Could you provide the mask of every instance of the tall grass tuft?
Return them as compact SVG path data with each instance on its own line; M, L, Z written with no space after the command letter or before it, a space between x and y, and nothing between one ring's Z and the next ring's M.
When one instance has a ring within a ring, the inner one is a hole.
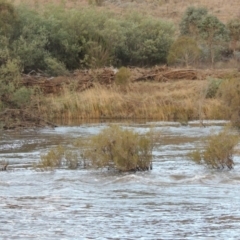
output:
M202 89L202 86L207 86L207 81L182 81L163 83L129 83L128 88L111 87L109 88L97 85L93 88L81 93L66 90L62 96L47 97L45 102L40 103L39 110L43 116L47 116L69 122L72 119L88 119L92 118L103 119L109 118L120 119L134 119L138 118L147 119L154 119L166 121L179 121L184 122L195 119L199 119L199 100L201 100L201 93L198 89ZM225 119L228 117L226 108L217 98L204 99L201 108L201 115L202 119Z

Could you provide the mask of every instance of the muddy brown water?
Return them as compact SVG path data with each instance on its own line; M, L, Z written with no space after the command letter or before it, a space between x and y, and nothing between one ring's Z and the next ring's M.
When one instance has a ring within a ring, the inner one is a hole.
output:
M58 144L66 144L76 138L96 134L108 124L83 124L79 126L59 127L55 129L42 129L37 131L7 132L1 132L0 141L0 159L5 159L11 163L7 172L0 172L0 239L240 239L240 173L239 157L235 157L236 164L233 171L213 171L189 161L186 156L189 151L201 146L201 139L205 136L222 130L222 122L218 122L203 128L194 123L184 127L174 123L157 123L153 125L156 131L160 131L163 137L154 150L153 170L148 172L128 173L120 174L107 171L91 170L68 170L62 169L50 172L41 172L33 170L31 165L40 159L40 154L46 153L49 148ZM151 124L139 124L135 123L128 126L138 132L143 133L149 129Z

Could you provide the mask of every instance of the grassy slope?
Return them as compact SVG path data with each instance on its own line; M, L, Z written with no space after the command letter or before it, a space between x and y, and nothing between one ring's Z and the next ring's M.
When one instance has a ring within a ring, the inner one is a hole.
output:
M110 9L120 13L128 8L133 9L139 11L146 12L155 16L168 19L178 23L183 13L187 7L192 5L198 7L202 6L207 7L210 12L215 15L221 20L226 23L229 19L240 16L239 0L105 0L103 6ZM12 0L15 4L24 3L32 6L37 5L41 6L41 5L49 3L55 3L64 4L68 7L83 6L87 6L91 0Z

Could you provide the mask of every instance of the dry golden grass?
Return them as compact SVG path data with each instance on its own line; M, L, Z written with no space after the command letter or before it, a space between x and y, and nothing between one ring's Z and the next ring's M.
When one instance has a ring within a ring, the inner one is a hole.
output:
M240 16L239 0L175 0L144 0L140 1L136 0L132 0L112 1L105 0L103 7L119 13L121 14L128 10L135 10L140 11L144 13L151 14L155 16L171 20L178 23L187 7L191 6L202 7L206 7L209 11L211 13L217 16L222 21L225 23L230 19ZM14 4L25 3L31 6L42 6L49 3L62 4L67 7L81 7L89 5L89 0L11 0Z
M45 103L39 106L39 110L43 115L50 116L56 119L60 119L66 121L77 119L90 119L94 118L101 119L107 118L116 119L135 119L139 118L146 119L155 119L167 121L175 121L186 122L193 119L225 119L228 113L219 100L215 99L205 99L206 89L208 85L208 81L196 81L183 80L163 83L151 83L147 82L133 83L123 90L118 87L107 88L102 86L97 86L82 93L72 92L66 90L64 94L58 97L48 97Z

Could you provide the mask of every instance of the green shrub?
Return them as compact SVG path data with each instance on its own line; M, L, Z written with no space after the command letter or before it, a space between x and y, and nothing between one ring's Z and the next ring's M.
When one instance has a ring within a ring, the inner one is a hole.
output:
M169 48L173 40L174 34L173 24L164 21L150 16L142 18L142 14L129 12L122 15L117 15L112 12L103 9L100 11L94 7L72 9L66 8L62 5L48 5L35 10L25 5L21 5L14 7L0 0L0 29L0 67L9 60L17 59L21 66L21 72L28 73L33 70L40 70L49 74L54 75L64 74L66 70L74 70L81 66L95 68L111 65L150 65L165 62Z
M8 42L4 48L0 47L0 65L1 63L1 55L9 55L10 59L19 59L24 72L28 73L32 70L41 70L48 73L63 74L65 66L67 70L74 70L81 66L86 67L100 67L112 64L115 65L150 65L165 62L169 48L172 42L174 35L174 31L173 24L164 21L153 17L143 17L138 13L129 12L122 15L117 15L112 12L103 9L100 11L94 7L71 9L66 8L62 5L50 5L41 8L41 11L32 9L24 4L13 8L14 12L8 12L16 16L17 20L13 22L10 21L1 23L1 14L0 22L7 30L10 34L0 34L0 36L5 37ZM96 1L98 5L103 1Z
M20 66L19 61L15 59L12 60L8 59L6 63L0 66L0 98L3 102L7 103L11 102L11 98L13 93L15 92L18 87L20 78L21 78L20 69L21 69Z
M80 27L82 22L81 18L87 14L87 10L85 14L82 9L67 9L63 6L50 5L46 8L44 8L42 18L44 18L44 26L48 34L48 40L46 48L50 56L59 62L65 65L68 70L79 68L80 64L80 60L84 58L83 51L83 46L85 42L85 36Z
M57 59L50 57L46 57L44 60L47 66L46 68L48 69L46 71L49 75L54 76L63 75L67 75L68 73L68 71L63 63L59 62Z
M92 166L99 168L112 168L116 169L120 171L134 171L139 170L141 171L151 169L152 159L152 153L153 145L151 136L150 132L145 135L140 135L130 130L120 128L119 126L110 126L102 131L97 135L90 138L83 153L83 157L91 162Z
M120 86L124 86L128 85L129 81L130 76L131 78L131 73L129 69L125 67L121 67L118 71L115 76L115 84Z
M40 69L44 71L46 69L46 65L44 59L49 54L46 48L48 43L48 32L45 26L45 19L41 17L39 13L25 6L20 6L17 10L19 18L19 35L13 42L11 46L12 50L12 55L20 59L24 72L28 73L32 70Z
M95 68L99 68L107 66L111 63L112 57L107 46L108 45L103 43L105 42L100 40L94 39L96 40L89 40L85 45L85 53L86 53L83 60L81 62L82 65L93 69Z
M164 21L153 17L147 16L143 18L141 14L132 12L128 15L124 16L123 20L121 21L121 25L124 37L117 47L115 53L119 62L123 65L150 65L162 63L166 62L168 52L171 45L173 41L174 33L174 29L173 24Z
M229 169L232 169L234 164L233 159L234 147L238 144L239 138L239 136L228 129L224 129L223 131L217 134L213 135L210 136L205 139L205 146L203 151L196 150L189 154L190 158L195 161L195 162L200 164L204 164L213 168L222 169L226 167Z
M29 89L25 87L20 87L22 88L17 89L13 94L11 99L13 103L14 104L18 107L25 107L30 104L32 93L33 95L33 90L31 89Z

